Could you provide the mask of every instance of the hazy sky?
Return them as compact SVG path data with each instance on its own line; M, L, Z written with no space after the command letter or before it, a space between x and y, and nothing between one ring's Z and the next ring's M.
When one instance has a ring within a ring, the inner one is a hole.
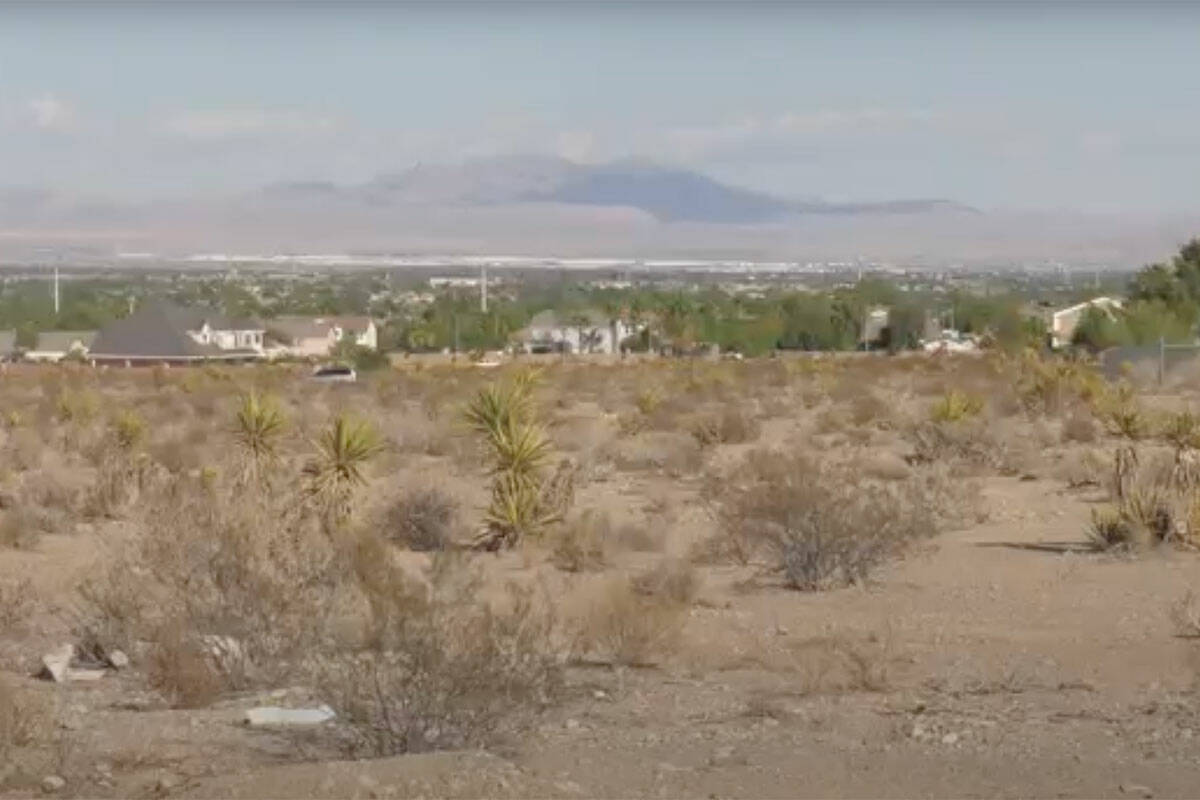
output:
M1200 212L1200 7L1129 4L884 5L514 4L427 6L341 4L194 4L168 0L156 4L0 5L0 186L49 187L70 192L129 197L240 192L277 180L359 181L415 164L514 153L556 154L585 162L632 156L693 167L738 184L788 195L854 199L942 196L989 208Z

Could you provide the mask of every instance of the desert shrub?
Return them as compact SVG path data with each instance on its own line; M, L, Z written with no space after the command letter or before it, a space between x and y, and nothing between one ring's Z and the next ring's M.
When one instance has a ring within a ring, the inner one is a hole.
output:
M1193 590L1188 590L1183 598L1174 605L1171 610L1171 617L1180 635L1190 638L1200 638L1200 597Z
M642 597L653 598L683 606L690 605L699 591L701 584L701 579L694 567L684 559L668 558L663 560L658 564L640 573L632 579L632 587L635 593Z
M37 599L31 582L27 579L14 580L13 579L0 580L0 630L15 630L27 620L34 612L37 606Z
M1064 420L1062 427L1061 438L1065 442L1091 443L1097 439L1097 425L1091 413L1085 409L1077 409Z
M94 482L84 498L84 514L95 517L119 518L133 508L146 491L161 477L162 466L157 464L145 453L133 452L118 448L108 448L97 468Z
M296 659L322 635L323 622L338 612L337 550L319 522L287 491L264 496L257 502L247 502L240 484L218 474L193 478L176 476L144 497L127 536L105 570L82 585L80 626L96 633L106 645L134 651L138 642L156 642L176 626L194 639L186 643L170 641L161 650L165 665L173 658L184 659L180 671L207 637L217 636L236 641L250 668L220 675L226 689L269 681L293 670Z
M1081 452L1068 453L1058 476L1071 488L1078 488L1088 486L1102 486L1110 479L1112 472L1112 464L1100 453L1093 449L1088 449Z
M549 604L529 590L509 585L504 605L493 608L480 600L480 574L452 553L437 555L424 582L415 581L393 566L378 551L378 545L364 539L355 558L361 586L371 609L368 637L356 647L323 654L314 667L321 693L347 723L347 743L352 752L386 755L443 748L459 748L484 743L502 722L518 719L522 710L546 704L555 697L561 680L560 657L550 646L554 621Z
M124 409L117 413L110 423L110 433L112 442L117 448L128 451L134 450L141 445L146 436L146 424L144 419L136 412L130 409Z
M173 708L199 708L208 706L218 698L224 688L222 677L201 639L185 630L179 620L170 620L163 623L152 636L147 664L147 679L150 685L161 693Z
M620 548L636 552L658 552L662 550L664 545L664 534L661 528L652 528L645 525L625 524L618 528L614 537L617 544Z
M619 470L632 472L645 471L654 471L676 476L694 474L703 466L704 456L702 449L693 437L679 433L664 431L650 431L634 437L615 440L605 448L604 453Z
M737 471L724 477L714 489L717 499L714 511L732 556L744 562L763 555L783 574L785 582L791 587L809 591L863 581L878 564L902 552L913 540L934 533L935 520L927 506L911 486L870 481L850 465L817 464L806 456L761 450L750 455Z
M28 509L22 506L7 509L0 513L0 548L27 550L36 547L42 532Z
M27 428L19 428L8 433L4 447L5 462L17 472L38 469L42 464L46 448L42 438L36 430Z
M850 421L857 426L865 426L873 423L877 425L886 425L890 418L892 411L891 407L876 393L868 391L852 399L850 406Z
M931 420L936 423L956 423L976 417L983 411L983 399L965 393L955 389L951 389L932 406L930 413Z
M13 687L5 680L0 679L0 763L8 764L12 751L16 748L24 747L50 738L50 731L53 725L53 710L50 702L30 692L23 692Z
M1141 549L1172 539L1180 521L1180 509L1175 499L1161 487L1146 487L1133 490L1120 500L1114 508L1093 509L1091 523L1087 530L1089 541L1097 550L1132 550Z
M556 533L551 552L551 560L559 569L569 572L579 572L602 568L608 563L608 553L613 537L611 520L607 514L589 509L564 522Z
M381 526L384 536L394 543L415 551L433 551L444 550L453 545L459 528L457 500L436 487L419 487L404 490L384 511Z
M761 431L761 424L754 417L738 406L730 405L717 414L702 415L692 425L692 435L702 447L721 443L726 444L751 442L757 439Z
M666 596L640 594L627 576L614 576L598 583L586 598L582 612L575 617L571 626L574 635L571 649L575 658L627 666L653 666L663 657L673 652L678 645L686 617L686 606Z

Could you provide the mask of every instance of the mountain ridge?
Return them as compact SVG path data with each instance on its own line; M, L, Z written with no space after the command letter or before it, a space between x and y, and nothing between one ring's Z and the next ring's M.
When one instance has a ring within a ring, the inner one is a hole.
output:
M698 171L633 160L586 164L548 157L518 156L474 160L455 164L417 165L403 172L384 173L362 184L341 186L325 181L300 181L275 184L262 189L269 196L296 200L333 199L373 206L414 205L485 206L530 203L548 203L592 207L624 207L639 210L664 223L763 224L811 214L834 215L879 215L949 213L981 214L977 209L943 198L905 198L872 202L826 202L818 199L794 200L725 183Z

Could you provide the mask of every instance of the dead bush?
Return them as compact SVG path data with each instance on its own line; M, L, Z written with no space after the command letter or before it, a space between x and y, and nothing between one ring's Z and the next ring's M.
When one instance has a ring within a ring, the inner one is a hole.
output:
M632 580L632 588L638 595L684 606L690 605L699 591L701 584L701 579L694 567L686 561L668 557L655 566L635 576Z
M659 528L651 528L644 525L625 524L618 529L615 535L615 540L620 548L635 552L660 552L664 546L664 532Z
M390 563L369 540L362 541L355 559L361 587L370 608L369 636L354 649L325 652L314 664L321 693L349 725L344 730L351 752L384 755L477 745L486 742L502 722L515 720L523 710L550 703L560 686L560 658L550 647L554 622L549 603L530 590L509 586L502 603L494 607L480 600L480 576L460 554L437 554L424 583L417 582Z
M882 427L887 427L890 421L892 410L891 406L874 392L868 391L852 399L850 406L850 420L856 426L865 426L871 424Z
M719 413L700 416L692 425L692 435L701 447L717 444L734 444L755 441L761 433L761 423L739 406L727 406Z
M126 540L103 573L83 585L80 625L108 639L102 643L133 652L139 643L156 641L175 624L197 637L218 636L235 642L250 667L221 673L228 689L281 679L296 667L296 660L323 637L328 619L339 611L340 585L336 544L321 530L320 521L285 491L251 490L209 474L199 478L175 477L146 498ZM190 656L189 647L165 648L163 658Z
M977 418L970 418L955 422L925 422L914 425L908 432L908 438L913 446L912 461L917 464L958 463L995 470L1008 474L1020 471L1026 454L1014 446L1014 442L1003 438L993 423Z
M1080 408L1071 413L1064 421L1062 427L1062 441L1067 442L1090 443L1096 440L1098 433L1098 427L1094 418L1088 410Z
M20 691L9 684L6 680L0 679L0 763L8 764L14 749L29 746L49 739L54 717L52 705L46 698L27 691Z
M37 544L43 532L28 508L24 506L16 506L3 511L0 517L0 548L27 550L33 549Z
M1189 638L1200 638L1200 597L1194 592L1189 590L1182 599L1171 608L1171 617L1180 635Z
M421 552L443 550L453 546L460 529L458 501L441 490L434 487L409 488L389 504L383 513L381 528L385 536L394 543L412 550Z
M224 688L222 678L203 643L194 632L188 632L178 620L170 620L162 625L152 638L147 667L147 677L151 686L160 692L173 708L197 708L206 707L216 700Z
M569 572L578 572L601 569L608 564L608 552L614 537L610 518L607 514L588 509L568 520L560 526L554 537L551 553L551 560L559 569Z
M577 659L627 666L652 666L677 648L686 616L686 606L667 597L640 594L627 576L614 576L591 587L583 602L584 609L572 621L573 639L572 652Z
M0 580L0 630L14 631L32 616L38 605L38 601L31 581L27 578L18 580L10 579Z
M915 485L872 482L850 465L823 463L819 465L806 456L772 451L753 452L733 474L724 476L714 487L716 500L714 510L730 554L744 562L764 555L793 589L816 590L863 581L878 564L902 552L913 540L933 534L937 521Z
M617 469L623 471L659 471L676 476L694 474L702 468L704 455L701 448L693 437L674 432L652 431L632 437L616 439L609 444L607 454Z

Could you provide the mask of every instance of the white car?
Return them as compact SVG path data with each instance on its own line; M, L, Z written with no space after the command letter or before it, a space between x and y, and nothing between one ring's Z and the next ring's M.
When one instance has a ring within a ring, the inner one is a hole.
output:
M346 365L335 364L317 367L312 374L312 379L323 382L355 382L357 378L356 371L352 368Z

